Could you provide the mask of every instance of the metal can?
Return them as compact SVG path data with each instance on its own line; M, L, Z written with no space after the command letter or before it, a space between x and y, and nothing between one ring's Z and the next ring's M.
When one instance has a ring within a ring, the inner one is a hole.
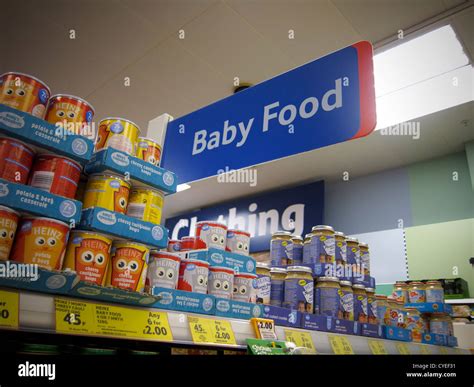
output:
M285 281L285 285L284 300L282 306L290 309L308 313L313 313L314 282L312 275L312 271L310 268L303 266L287 266L287 275Z
M82 230L75 230L71 232L66 251L64 267L75 271L81 280L99 285L105 285L106 275L110 260L110 252L112 244L112 239L106 235L95 232Z
M369 248L368 244L361 242L359 243L360 257L360 264L361 264L364 275L370 275L370 255Z
M39 118L43 118L48 100L51 93L49 87L42 81L30 75L17 72L10 72L0 75L0 103L30 114Z
M368 307L367 306L368 315L367 322L371 324L378 324L377 304L377 300L375 296L375 289L373 288L366 288L367 299L367 303Z
M20 214L12 209L4 206L0 206L0 261L8 260L17 228Z
M188 236L181 238L180 243L180 251L187 251L201 249L205 249L206 245L204 241L200 238Z
M250 238L250 233L242 230L232 229L228 229L226 237L226 250L235 253L249 256Z
M83 204L83 209L86 209L96 207L100 207L110 211L114 211L125 214L127 209L130 189L131 185L121 177L113 174L106 175L98 174L94 174L89 177L86 187Z
M278 231L274 233L273 232L270 244L270 257L272 266L283 266L288 264L290 254L291 244L291 233L284 231Z
M253 274L245 273L234 274L234 283L232 299L238 301L256 303L257 281L257 275Z
M360 257L360 249L358 240L356 238L346 237L347 249L347 264L350 268L349 272L350 271L354 277L359 276L361 272Z
M303 262L303 249L304 245L303 238L300 236L294 235L292 236L291 237L291 241L289 254L288 265L301 265Z
M343 280L340 283L340 289L338 290L339 296L340 306L338 316L341 319L353 321L354 319L354 295L352 287L352 282Z
M22 218L19 224L17 234L11 252L10 259L18 262L30 264L36 264L41 267L50 270L61 270L69 232L69 225L63 222L53 219L42 217L29 217Z
M32 166L35 153L29 146L20 141L8 138L0 138L0 160L3 160L0 164L0 178L19 184L26 184Z
M82 169L80 164L72 160L65 157L46 154L38 155L30 174L29 185L36 188L61 196L74 199L78 186Z
M178 255L168 252L152 250L150 254L150 261L147 272L146 285L147 289L150 290L154 287L158 287L170 289L176 289L178 282L181 259Z
M231 299L233 291L233 285L235 272L233 269L222 267L211 266L209 270L208 293L217 297L227 299Z
M137 157L152 164L156 166L160 165L162 150L161 145L157 142L151 138L139 137L137 144Z
M344 265L344 267L347 263L347 246L346 237L344 233L337 231L335 231L335 260L337 264Z
M133 187L130 192L129 201L128 199L127 215L139 219L156 224L160 224L161 220L164 198L164 193L158 190L142 187Z
M426 298L426 302L433 303L443 303L444 301L444 290L442 286L440 281L427 281L425 285Z
M111 265L110 276L107 281L107 284L121 289L139 292L144 292L150 249L148 246L134 242L122 240L113 241L111 252Z
M275 267L270 269L271 282L270 289L270 305L278 306L280 307L283 305L285 288L285 281L287 274L287 270L283 268L279 268Z
M178 289L180 290L198 293L203 294L207 294L209 271L209 263L205 261L194 259L189 259L187 260L182 260L180 266L178 285Z
M330 226L323 225L313 226L311 233L312 235L310 245L310 262L304 262L307 263L334 263L335 259L335 233L334 229Z
M338 278L334 277L319 277L316 284L315 289L315 302L314 313L317 315L327 316L337 318L339 313L340 305L340 283Z
M92 134L90 125L95 111L91 104L79 97L63 94L57 94L50 97L46 110L45 116L45 120L63 129L64 133L71 133L85 136L92 140L96 137Z
M205 244L207 248L214 248L224 250L226 246L227 226L223 223L208 221L201 221L196 223L196 230L195 234L198 238L202 239Z
M408 298L407 285L406 283L401 281L397 281L394 285L394 289L392 293L392 298L396 299L397 301L401 301L404 303L408 303Z
M426 293L425 286L422 282L416 281L414 281L409 283L408 288L408 302L411 303L422 303L426 302Z
M181 251L181 241L179 240L170 240L168 241L167 250L169 252L177 252Z
M270 268L266 263L257 262L256 266L257 282L256 303L266 304L270 304L271 286L271 281Z
M133 122L123 118L113 117L109 117L100 121L97 136L95 143L95 150L96 152L102 149L109 148L113 148L126 153L132 156L136 156L136 145L140 132L139 127Z
M353 284L354 298L354 321L357 321L361 323L368 323L368 299L365 286L358 284Z

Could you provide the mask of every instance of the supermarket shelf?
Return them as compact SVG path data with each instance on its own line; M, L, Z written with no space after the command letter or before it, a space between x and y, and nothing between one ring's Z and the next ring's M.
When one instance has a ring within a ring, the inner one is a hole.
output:
M24 292L19 292L20 296L19 313L19 329L26 331L55 333L55 309L54 296L36 293ZM344 336L350 341L355 354L372 354L369 344L369 340L377 340L383 342L388 354L399 354L398 344L403 342L368 338L360 336L344 335L315 331L304 330L295 328L288 328L277 326L276 331L278 338L284 340L285 336L285 329L309 332L318 353L323 354L334 354L329 341L329 336ZM187 318L194 314L162 310L167 313L175 344L195 345L192 340ZM215 319L230 321L238 345L211 345L217 347L231 348L246 348L246 339L255 337L254 331L249 321L219 317ZM410 354L469 354L469 350L413 343L405 343ZM157 311L157 309L139 308L143 310ZM199 317L212 318L212 316L194 315ZM102 303L106 305L118 305Z
M474 304L474 298L466 298L462 299L445 299L445 303L450 304Z

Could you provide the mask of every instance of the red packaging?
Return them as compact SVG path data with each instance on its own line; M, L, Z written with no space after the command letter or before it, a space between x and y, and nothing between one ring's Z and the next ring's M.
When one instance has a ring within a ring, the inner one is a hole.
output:
M179 240L169 240L168 242L167 251L170 252L177 252L181 250L181 241Z
M0 138L0 160L3 160L0 164L0 178L13 182L21 184L26 184L33 161L35 153L32 149L22 142L8 138Z
M206 248L206 245L202 239L196 237L186 236L188 237L183 237L180 242L180 251L186 251L193 250L202 249Z
M69 198L74 199L80 178L81 172L81 165L70 159L63 157L51 155L40 155L35 159L35 164L31 172L29 181L29 185L46 191L58 195Z
M218 249L225 250L226 246L227 228L225 224L219 222L211 221L200 221L196 223L196 230L195 235L203 240L207 248L214 248Z

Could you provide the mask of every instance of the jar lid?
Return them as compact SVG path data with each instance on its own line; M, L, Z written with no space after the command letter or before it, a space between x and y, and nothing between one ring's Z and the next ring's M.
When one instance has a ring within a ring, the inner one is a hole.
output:
M363 242L359 242L359 246L361 247L368 248L369 247L367 243Z
M334 232L334 228L330 226L326 225L316 225L318 226L313 226L311 230L312 232L316 231L320 231L325 230Z
M397 281L394 286L397 287L405 287L408 285L404 282L399 281L401 282L399 282Z
M304 266L288 266L287 268L287 272L306 272L312 274L312 269L308 267Z
M429 280L431 281L427 281L426 284L437 284L441 285L441 282L436 280Z
M294 235L290 238L293 240L303 241L303 238L302 237L297 235Z
M347 237L346 240L348 242L358 243L358 239L356 238L351 237Z
M335 235L338 236L342 237L346 237L344 233L339 231L335 231Z
M413 281L409 283L410 287L412 285L424 285L424 283L419 281Z
M340 280L340 285L343 286L347 286L352 287L352 283L351 282L346 280L342 280L341 282Z
M366 290L365 286L361 284L354 284L352 287L356 289Z
M273 267L270 269L270 273L279 273L286 274L287 272L288 271L284 268Z
M332 277L328 276L326 277L319 277L317 281L318 282L338 282L340 281L339 278L335 277Z
M291 237L291 233L287 231L277 231L272 234L272 237L280 236Z
M366 290L366 292L375 293L375 289L373 288L367 287Z
M396 299L392 297L388 296L390 297L387 297L387 301L390 302L396 302Z
M261 262L257 262L256 265L257 268L270 269L270 267L268 263Z
M377 294L374 296L378 299L387 299L387 296L385 295Z
M311 235L313 234L309 233L305 235L305 239L309 239L313 236Z

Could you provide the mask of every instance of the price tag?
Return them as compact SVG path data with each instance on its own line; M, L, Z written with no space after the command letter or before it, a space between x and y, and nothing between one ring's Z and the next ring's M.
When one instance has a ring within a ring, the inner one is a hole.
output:
M429 355L432 354L432 351L431 351L429 346L427 345L420 345L420 350L421 354L425 355Z
M236 345L234 334L230 322L223 320L214 320L198 317L188 317L188 321L194 343L210 343L219 344Z
M440 346L439 349L439 353L442 354L449 354L449 352L447 348L442 346Z
M368 341L369 347L374 355L384 355L388 354L388 352L383 342L379 340L373 340L369 339Z
M88 303L64 299L56 298L55 301L55 305L56 331L62 333L85 334L95 335L96 329L94 318L94 309L93 305Z
M403 355L409 355L410 353L408 346L406 343L396 343L396 347L399 353Z
M316 349L313 342L312 338L309 332L305 332L293 330L285 329L284 332L286 341L292 342L298 347L304 347L310 350L310 352L315 353L316 353Z
M0 290L0 326L3 327L18 329L19 325L19 294L15 292L6 291Z
M345 336L328 335L329 341L334 353L340 355L338 354L343 355L354 354L352 346L350 342Z
M277 336L275 331L275 327L274 320L271 319L253 318L251 320L252 325L254 328L256 335L257 339L277 340Z

